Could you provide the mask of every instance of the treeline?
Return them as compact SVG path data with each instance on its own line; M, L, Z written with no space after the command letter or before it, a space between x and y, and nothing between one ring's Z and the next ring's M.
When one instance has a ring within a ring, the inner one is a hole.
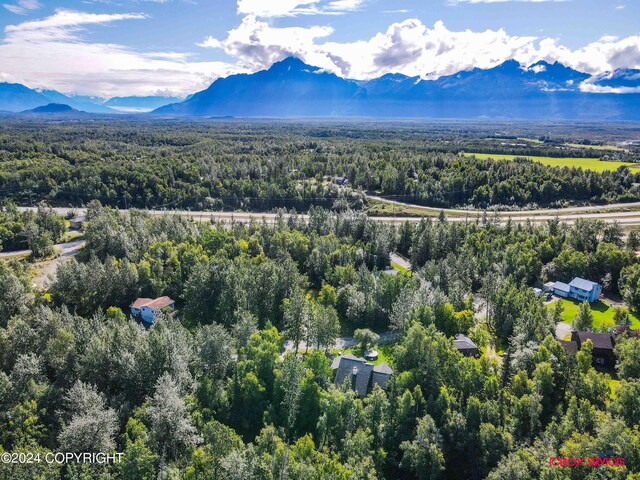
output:
M363 192L376 193L405 201L438 207L547 206L593 202L631 201L640 199L640 191L633 186L640 181L640 175L626 168L600 173L573 168L552 168L528 161L502 162L458 157L458 151L482 151L487 148L484 132L446 130L433 132L424 126L393 128L378 124L318 126L314 124L285 125L256 123L119 121L106 123L98 121L90 124L19 122L4 122L0 129L0 196L26 205L45 199L51 204L80 206L95 200L117 208L190 209L194 210L231 209L268 211L284 208L305 211L314 206L337 210L361 209L365 202ZM347 177L348 186L336 186L335 177ZM589 154L574 148L576 156Z
M311 209L309 219L282 214L276 225L258 224L223 226L188 221L177 216L153 217L134 210L126 214L92 203L87 216L85 249L78 257L60 265L49 295L36 292L19 263L0 263L0 447L7 452L124 452L122 464L110 465L0 464L0 478L235 479L372 479L381 478L434 479L599 479L601 469L551 467L548 459L611 451L625 459L625 468L606 468L607 478L633 478L640 473L640 342L634 338L617 338L619 384L612 394L609 375L594 371L589 343L573 357L553 338L560 310L546 308L529 287L552 274L563 280L577 272L611 279L606 288L614 290L619 276L623 290L637 289L636 233L624 238L618 226L588 221L569 226L552 221L543 226L498 224L487 220L464 224L443 219L393 227L373 222L360 213ZM399 341L386 349L394 372L387 390L376 387L366 398L358 398L348 385L334 386L330 366L337 337L356 328L393 329ZM170 295L177 301L179 320L161 316L148 330L128 316L127 306L138 296ZM480 358L464 357L453 348L452 335L465 332L482 350ZM414 274L389 274L389 253L396 250L411 258ZM502 359L484 352L491 344L506 351ZM305 341L309 347L285 349L285 342ZM474 313L485 307L487 319Z

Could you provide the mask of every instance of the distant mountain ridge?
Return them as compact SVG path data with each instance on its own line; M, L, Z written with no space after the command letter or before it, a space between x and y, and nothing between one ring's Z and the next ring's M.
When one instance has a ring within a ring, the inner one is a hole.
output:
M116 97L106 101L95 97L67 95L51 90L36 91L20 84L0 83L0 111L17 113L54 103L67 105L81 112L114 114L150 112L173 116L248 117L333 117L346 116L432 118L477 118L640 121L640 70L622 69L593 76L560 64L541 61L525 68L513 59L489 69L476 68L433 79L426 79L393 73L369 80L346 79L304 62L294 56L272 64L269 69L250 74L239 74L217 79L207 89L191 95L181 102L175 97L149 96Z
M65 95L59 92L52 90L43 90L39 92L46 97L50 102L68 105L77 110L92 113L97 113L114 114L118 112L102 104L102 99L96 97L82 96Z
M345 116L454 118L578 119L605 120L640 120L640 94L612 94L583 91L580 85L591 80L592 76L557 63L540 62L525 68L512 59L490 69L474 69L431 80L391 73L369 81L348 80L306 64L293 56L272 65L269 69L250 74L240 74L218 79L207 89L182 102L159 108L154 113L163 115L261 117L302 116L306 117Z
M178 102L181 100L176 97L154 96L130 96L128 97L114 97L105 102L104 105L123 112L150 111L172 103Z
M181 100L175 97L150 96L146 97L115 97L105 102L103 98L77 95L66 95L54 90L39 90L31 89L21 84L0 83L0 111L13 112L17 113L48 105L52 103L68 105L74 109L82 112L102 114L115 114L139 112L148 112L154 109Z
M21 84L7 83L0 83L0 110L11 112L18 112L31 109L51 103L45 96Z
M44 106L40 106L33 109L28 110L21 113L47 114L76 113L82 113L70 106L65 104L50 103L50 104Z

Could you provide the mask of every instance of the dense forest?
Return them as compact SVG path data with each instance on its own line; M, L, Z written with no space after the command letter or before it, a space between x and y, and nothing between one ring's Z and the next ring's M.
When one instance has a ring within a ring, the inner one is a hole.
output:
M595 150L563 142L579 142L591 133L595 142L616 141L634 136L633 128L613 125L604 133L596 126L554 127L555 138L538 135L547 131L544 125L533 131L522 125L520 134L536 137L523 148L520 141L495 135L504 125L463 123L447 126L430 124L324 123L311 122L291 124L283 122L213 121L190 122L137 120L101 121L86 122L5 121L0 126L0 197L28 205L44 201L56 206L82 206L93 200L118 208L275 211L278 207L306 211L313 205L335 210L365 208L367 193L434 207L501 207L518 208L640 200L640 173L625 167L601 173L575 168L553 168L526 160L496 161L460 157L461 151L573 157L600 157L638 161L638 150ZM348 185L336 185L336 177L347 178Z
M448 222L445 217L395 227L372 221L362 212L311 208L309 219L282 215L275 225L257 223L226 226L188 221L176 216L152 217L140 211L119 212L92 201L84 230L86 245L79 255L61 264L46 294L33 289L26 263L0 262L0 444L4 452L124 452L122 462L114 465L0 464L0 478L15 479L382 479L640 479L640 341L623 333L616 341L617 369L604 374L592 367L591 342L569 355L553 335L562 309L547 305L530 289L549 279L568 280L577 274L602 282L608 294L620 294L633 312L640 308L640 264L634 253L640 246L637 232L624 236L619 225L581 219L571 227L553 220L544 225L500 225L488 219L465 223ZM337 339L356 330L363 339L391 331L388 343L379 345L394 371L389 384L361 398L346 384L334 385L330 366ZM137 298L167 295L176 300L177 315L161 314L149 329L132 318L127 307ZM550 467L550 458L600 455L624 457L624 466L595 468ZM453 335L466 333L482 350L478 357L466 357L453 347ZM389 271L390 252L399 252L411 260L412 272ZM56 216L45 208L26 219L6 207L10 220L45 224L39 217Z

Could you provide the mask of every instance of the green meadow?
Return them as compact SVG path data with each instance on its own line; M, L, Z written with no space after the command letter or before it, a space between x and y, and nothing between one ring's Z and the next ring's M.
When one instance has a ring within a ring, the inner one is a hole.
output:
M591 309L594 320L593 325L593 330L604 330L615 325L613 320L614 312L614 308L602 301L599 301L591 304ZM564 299L560 300L557 300L562 302L564 309L562 319L563 323L571 324L572 320L577 316L580 303L577 301L569 299ZM630 312L629 314L631 321L631 329L636 329L640 328L640 319L634 314Z
M548 166L557 167L576 167L600 172L612 170L615 170L621 166L627 166L634 169L640 169L640 163L611 161L603 161L596 158L545 157L539 156L507 155L501 154L464 153L465 156L474 156L479 159L512 160L517 157L524 157L533 161L541 163Z

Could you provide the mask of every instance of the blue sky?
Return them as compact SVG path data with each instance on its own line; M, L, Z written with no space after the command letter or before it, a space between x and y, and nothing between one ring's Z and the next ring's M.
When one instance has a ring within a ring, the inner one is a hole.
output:
M593 74L617 68L640 68L640 0L213 0L5 0L0 11L0 80L24 83L32 87L54 88L64 92L102 96L160 94L184 95L203 88L219 76L262 69L290 54L340 75L353 78L370 78L394 71L424 77L444 75L474 67L489 68L513 57L525 65L539 60L558 61Z

